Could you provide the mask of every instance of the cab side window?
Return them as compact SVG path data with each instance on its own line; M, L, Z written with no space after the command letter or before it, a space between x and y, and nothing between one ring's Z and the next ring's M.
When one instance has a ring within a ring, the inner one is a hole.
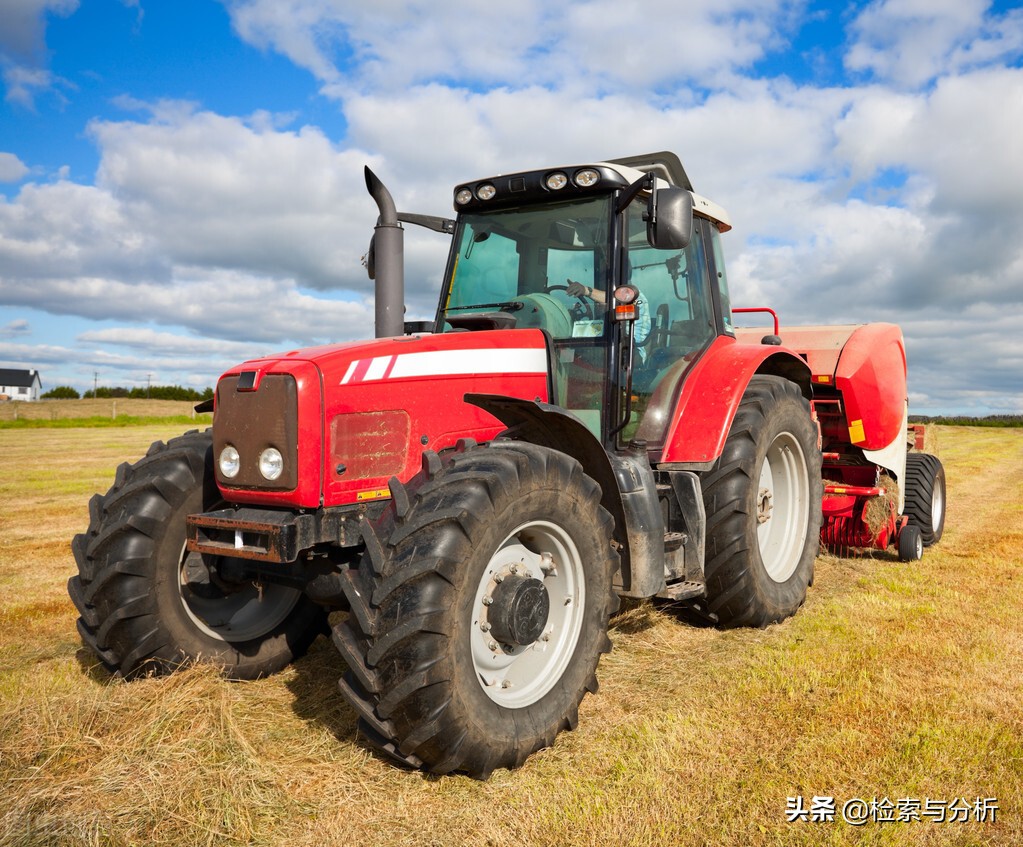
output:
M642 218L643 205L635 202L629 212L627 270L631 283L640 291L641 315L636 328L636 354L633 366L633 419L623 436L643 438L651 445L661 444L679 384L699 354L718 335L711 285L708 245L708 228L699 218L695 223L692 242L683 250L660 250L650 247L646 239L646 225ZM650 328L644 333L640 324L644 305Z

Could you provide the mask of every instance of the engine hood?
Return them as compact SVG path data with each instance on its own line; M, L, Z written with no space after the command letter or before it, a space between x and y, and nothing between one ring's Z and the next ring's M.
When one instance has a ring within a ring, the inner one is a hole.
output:
M405 482L420 470L425 452L453 448L461 438L488 441L504 428L499 420L463 399L468 394L493 394L546 402L551 398L548 337L537 328L397 337L303 349L250 360L224 373L218 384L213 436L218 449L242 439L253 447L242 453L256 453L265 442L295 459L297 486L286 491L263 484L248 465L248 487L217 478L228 501L309 507L338 505L388 497L388 481L393 475ZM281 393L281 380L294 384L295 423L280 431L279 421L291 413L287 403L264 402ZM263 433L274 429L273 440Z
M533 329L485 332L462 332L394 337L314 347L274 354L250 360L227 370L221 378L249 371L255 372L257 385L261 374L287 373L294 363L312 363L321 374L325 385L335 385L382 381L390 383L412 379L476 376L498 374L547 374L547 348L544 335Z

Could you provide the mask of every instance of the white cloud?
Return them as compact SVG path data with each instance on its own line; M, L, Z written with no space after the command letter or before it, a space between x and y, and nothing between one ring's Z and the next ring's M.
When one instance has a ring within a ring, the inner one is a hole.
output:
M53 314L75 315L95 320L113 320L188 328L202 336L259 343L264 349L275 349L297 340L305 345L361 336L372 323L372 302L328 300L302 292L290 281L254 277L232 271L198 272L191 278L185 268L169 285L101 278L5 280L2 302L11 305L43 309Z
M368 288L358 261L362 251L348 247L357 240L365 243L375 214L363 183L362 166L375 158L354 149L341 150L314 127L285 132L273 128L273 121L263 113L247 120L162 104L151 121L93 121L89 130L103 151L96 184L110 195L133 224L155 241L160 254L174 263L244 269L260 275L281 275L315 288Z
M1023 14L1016 8L999 17L988 14L990 0L877 0L865 8L851 24L853 42L845 58L846 67L851 70L868 72L878 78L912 89L940 76L1010 57L1018 57L1023 46Z
M0 152L0 183L11 183L18 182L28 174L29 170L25 164L16 155L6 152Z
M29 182L11 202L0 199L0 267L5 281L60 277L68 279L79 277L116 275L133 278L169 278L165 261L152 250L152 239L127 217L118 201L106 190L61 180L45 186Z
M153 384L183 384L198 388L212 385L221 372L238 363L236 358L205 355L198 346L194 355L160 356L137 352L129 354L115 353L105 349L78 346L17 344L0 341L0 363L16 367L28 364L40 370L45 384L68 384L91 389L96 373L100 385L133 386L146 384L148 374ZM188 378L182 380L182 374L189 374Z
M14 65L9 65L3 68L2 77L7 90L5 100L34 111L36 96L47 91L53 94L61 106L66 105L67 100L62 90L75 89L73 84L43 68Z
M69 16L78 8L79 0L0 0L0 14L3 20L3 27L0 27L0 52L12 58L23 59L31 59L38 56L44 52L45 15L50 14Z
M31 334L31 327L28 319L15 319L3 326L0 326L0 338L7 338Z
M75 338L79 344L122 347L160 357L198 354L200 350L202 355L242 359L252 355L252 343L198 337L194 335L181 335L169 332L163 332L141 327L113 327L83 332Z
M39 93L58 87L66 87L70 85L67 81L55 76L46 69L45 20L47 15L69 16L77 10L80 0L0 0L0 20L4 21L0 29L0 64L8 101L33 110L35 98Z
M530 0L498 0L483 4L468 0L434 3L423 0L381 0L373 4L334 0L225 0L238 35L254 45L276 50L317 76L328 94L342 99L372 91L397 92L412 85L434 82L461 85L475 89L507 85L515 88L534 85L602 92L638 86L656 88L681 79L716 85L734 70L748 67L784 36L804 3L787 0L703 0L687 3L683 14L674 0L649 0L641 9L609 0L587 0L572 4L553 4Z

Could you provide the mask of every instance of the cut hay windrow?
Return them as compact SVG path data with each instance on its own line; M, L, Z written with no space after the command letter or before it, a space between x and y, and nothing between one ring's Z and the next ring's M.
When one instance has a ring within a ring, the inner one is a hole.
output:
M864 509L863 518L871 533L876 537L889 520L892 514L897 513L899 501L899 485L890 475L882 474L877 483L877 487L884 489L884 495L869 498Z

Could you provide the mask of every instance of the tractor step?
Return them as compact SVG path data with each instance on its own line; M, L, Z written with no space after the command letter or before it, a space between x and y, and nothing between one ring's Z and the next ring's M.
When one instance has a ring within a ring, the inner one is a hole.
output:
M706 592L706 586L704 582L690 581L683 581L667 585L667 587L656 595L658 598L677 601L700 597L704 596Z

